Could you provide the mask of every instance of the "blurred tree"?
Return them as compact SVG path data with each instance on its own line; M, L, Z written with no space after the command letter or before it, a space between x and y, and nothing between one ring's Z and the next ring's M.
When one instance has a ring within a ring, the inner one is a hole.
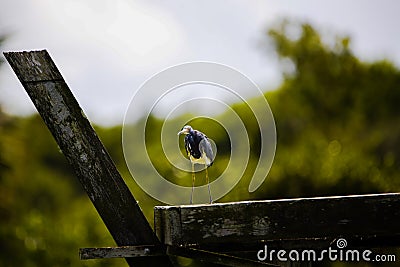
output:
M7 167L2 155L2 143L0 139L0 181L2 178L2 173L5 171L6 167ZM3 124L6 123L6 116L3 111L0 105L0 129ZM0 47L1 47L3 42L4 42L5 37L1 36L0 37ZM0 56L0 69L3 62L3 60Z
M268 180L265 184L265 196L293 196L378 192L394 191L399 189L399 169L400 157L398 137L400 133L400 71L388 61L380 61L371 63L363 62L355 57L350 48L350 38L337 36L333 44L323 42L319 33L309 24L292 23L285 21L269 30L268 34L283 65L287 70L284 74L284 81L279 90L266 94L276 118L278 137L278 148L275 161ZM300 32L298 37L291 36L290 32Z
M2 138L0 138L0 185L3 180L3 176L6 171L7 171L8 167L8 166L4 158L3 146L4 146ZM6 115L3 111L1 105L0 108L0 137L4 126L8 123L8 119ZM1 204L3 199L2 196L1 191L1 187L0 190L0 218L3 218L3 216L6 216L6 211ZM0 35L0 46L1 48L3 41L4 43L4 37ZM3 62L3 60L0 56L0 69Z
M0 138L4 143L2 152L8 167L0 181L0 209L1 213L0 222L0 266L117 266L124 260L108 261L80 261L78 257L78 247L115 245L113 241L89 200L78 185L77 180L40 117L36 115L28 118L18 118L8 117L9 123L1 125Z

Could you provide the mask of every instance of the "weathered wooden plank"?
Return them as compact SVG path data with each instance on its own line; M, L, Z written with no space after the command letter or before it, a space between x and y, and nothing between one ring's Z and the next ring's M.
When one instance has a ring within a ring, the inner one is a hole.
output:
M271 266L280 266L278 265L272 264L264 262L255 261L221 253L214 252L191 248L179 247L167 246L167 254L172 255L185 257L202 261L215 264L226 266L245 267Z
M92 248L81 248L79 251L80 259L83 260L91 259L112 258L118 258L141 257L148 257L161 256L166 255L166 250L164 246L156 246L149 245L145 246L130 246L114 247Z
M159 256L167 254L169 255L186 257L198 260L221 265L230 266L241 266L245 267L266 266L279 266L268 263L256 261L225 254L197 249L180 247L175 247L167 246L167 248L160 246L125 246L121 247L114 247L92 248L80 248L80 259L85 260L90 259L113 258L143 257Z
M165 206L155 207L155 222L156 232L162 243L173 246L195 246L205 248L213 247L228 250L240 249L246 246L260 247L263 243L273 241L281 246L285 240L294 245L303 244L308 247L311 243L326 244L339 237L353 238L357 240L377 240L384 242L400 244L400 230L398 226L400 221L400 193L387 194L327 197L242 202L205 205L177 206Z
M110 157L88 121L79 105L47 51L33 51L29 52L17 52L3 53L18 77L56 141L62 151L73 168L80 182L118 245L156 245L160 244L137 203L116 168ZM158 266L171 266L169 259L165 256L159 260L150 262L137 258L129 261L130 265L141 266L151 265Z

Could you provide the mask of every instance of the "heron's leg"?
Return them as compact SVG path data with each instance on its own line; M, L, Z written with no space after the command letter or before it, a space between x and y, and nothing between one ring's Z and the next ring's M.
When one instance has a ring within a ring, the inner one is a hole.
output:
M211 193L209 180L208 173L208 169L207 165L205 170L206 174L206 182L208 185L208 190L209 194L210 204L212 204L212 198Z
M193 196L195 181L195 174L194 167L194 163L192 163L192 188L190 200L190 204L194 203L193 202Z

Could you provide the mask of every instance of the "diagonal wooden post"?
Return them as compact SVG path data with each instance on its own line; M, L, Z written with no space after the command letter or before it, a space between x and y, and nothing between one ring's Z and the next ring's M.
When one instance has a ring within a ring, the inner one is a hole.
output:
M16 52L9 52L4 54L49 129L66 158L75 171L79 180L114 239L119 246L134 245L160 245L159 241L155 235L133 196L124 182L118 171L67 85L47 51ZM133 258L127 259L129 266L173 266L167 256L160 257Z

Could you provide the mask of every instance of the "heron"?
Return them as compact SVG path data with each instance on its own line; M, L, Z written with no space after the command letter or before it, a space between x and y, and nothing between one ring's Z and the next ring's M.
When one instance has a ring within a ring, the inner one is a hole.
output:
M207 136L203 133L199 131L194 129L189 125L185 125L178 134L178 136L184 133L185 137L184 140L185 148L192 165L192 189L191 193L190 204L194 203L193 202L193 194L195 181L195 177L194 164L201 164L205 165L206 181L208 185L208 190L210 203L211 205L212 201L210 186L208 175L208 168L213 164L214 156L212 148Z

